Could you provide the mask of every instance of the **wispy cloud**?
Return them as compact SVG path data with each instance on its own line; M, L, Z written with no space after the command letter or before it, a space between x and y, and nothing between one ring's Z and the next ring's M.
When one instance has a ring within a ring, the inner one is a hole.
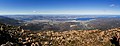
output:
M116 7L116 5L115 4L111 4L108 6L112 7Z
M38 11L33 11L31 12L36 13Z
M111 4L108 6L113 7L119 7L119 5L115 4Z

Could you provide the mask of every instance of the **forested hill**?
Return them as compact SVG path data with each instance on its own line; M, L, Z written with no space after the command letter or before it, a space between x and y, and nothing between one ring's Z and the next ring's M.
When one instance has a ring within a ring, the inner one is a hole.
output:
M22 22L23 21L13 19L11 18L6 17L2 16L0 16L0 23L3 23L11 25L19 25L21 21Z

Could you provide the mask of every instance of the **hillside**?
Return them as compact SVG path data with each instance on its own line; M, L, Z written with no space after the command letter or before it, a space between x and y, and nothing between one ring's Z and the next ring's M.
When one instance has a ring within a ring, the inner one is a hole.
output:
M116 28L120 27L120 18L116 18L118 17L114 18L99 18L95 20L89 22L88 25L89 26L92 28L103 30L112 29L112 28Z
M2 46L20 46L24 45L31 46L29 45L34 46L118 46L120 41L119 39L120 33L120 28L110 29L105 31L97 30L77 30L67 31L59 32L49 31L35 32L29 31L25 31L19 27L12 26L10 25L0 24L0 40L1 41L0 44Z
M6 17L2 16L0 16L0 22L3 23L11 25L19 25L21 21L22 22L23 21L13 19L11 18Z

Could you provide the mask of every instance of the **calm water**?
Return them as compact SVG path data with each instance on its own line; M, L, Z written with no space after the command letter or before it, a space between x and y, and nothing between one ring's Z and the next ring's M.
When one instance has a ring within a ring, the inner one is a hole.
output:
M94 18L76 18L76 20L87 21L87 20L96 19Z

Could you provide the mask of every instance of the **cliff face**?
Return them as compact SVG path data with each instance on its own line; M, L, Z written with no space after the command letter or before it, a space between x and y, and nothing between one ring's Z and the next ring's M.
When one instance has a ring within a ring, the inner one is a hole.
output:
M0 24L0 45L7 46L20 46L24 45L31 46L45 46L43 45L50 46L119 46L120 39L119 41L120 33L120 28L110 29L105 31L97 30L79 30L65 31L61 32L47 31L38 32L26 31L23 30L19 27L12 26L3 24Z

